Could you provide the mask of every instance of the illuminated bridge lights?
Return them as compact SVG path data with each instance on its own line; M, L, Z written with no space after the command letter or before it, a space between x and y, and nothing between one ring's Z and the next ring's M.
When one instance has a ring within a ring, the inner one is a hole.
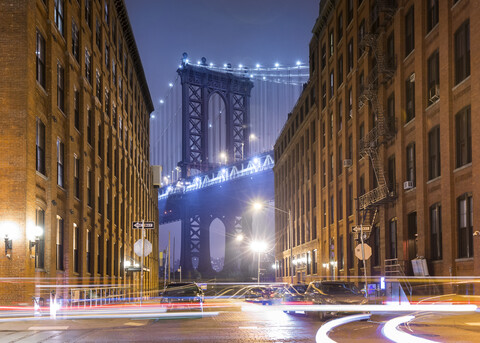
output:
M264 155L253 158L246 163L246 161L242 161L227 167L223 167L206 174L199 175L180 181L175 184L160 188L158 200L166 199L170 194L180 194L197 190L221 183L230 180L232 180L268 170L273 168L274 164L273 157L273 151L272 151Z

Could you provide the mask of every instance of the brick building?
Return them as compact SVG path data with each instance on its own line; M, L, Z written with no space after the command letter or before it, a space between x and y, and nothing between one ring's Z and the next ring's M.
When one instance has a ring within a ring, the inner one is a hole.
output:
M387 275L391 264L402 267L404 274L413 275L411 260L424 256L431 276L457 276L478 275L480 268L480 239L472 220L480 216L480 201L474 200L480 192L480 150L475 142L480 142L480 122L473 119L480 110L474 100L480 93L480 40L475 39L480 23L470 18L480 18L480 6L473 0L386 1L378 0L322 0L310 45L310 78L275 145L275 202L278 207L293 212L293 238L289 233L287 218L278 212L276 219L277 262L277 280L289 281L290 277L290 243L293 243L294 280L310 280L336 276L343 277L363 275L362 266L354 255L355 239L352 228L360 224L372 229L367 241L374 252L367 264L367 274L372 275Z
M31 303L31 296L44 296L37 284L99 285L97 290L88 291L80 285L74 290L62 287L61 297L74 299L107 298L136 294L139 288L139 273L126 272L125 267L140 261L133 251L133 243L140 238L140 230L132 230L131 222L143 219L158 222L157 196L153 187L149 159L149 116L153 107L141 62L123 0L8 0L0 2L0 143L0 234L6 250L0 257L0 303ZM153 245L153 253L146 260L145 290L156 289L158 282L158 229L147 232L147 238Z

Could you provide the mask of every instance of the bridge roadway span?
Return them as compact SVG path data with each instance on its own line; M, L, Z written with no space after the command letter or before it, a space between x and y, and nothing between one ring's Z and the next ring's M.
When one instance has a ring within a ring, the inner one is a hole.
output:
M254 274L254 267L245 259L252 254L244 254L245 247L235 241L235 236L241 233L246 237L250 237L252 224L252 201L259 199L266 201L274 200L274 184L272 151L248 161L241 161L231 166L220 168L204 175L199 175L177 183L175 187L171 185L159 190L159 225L181 221L182 234L181 245L181 260L182 274L189 279L204 279L214 277L233 280L240 280ZM215 219L219 219L225 226L225 258L223 272L217 273L212 269L210 251L210 226Z

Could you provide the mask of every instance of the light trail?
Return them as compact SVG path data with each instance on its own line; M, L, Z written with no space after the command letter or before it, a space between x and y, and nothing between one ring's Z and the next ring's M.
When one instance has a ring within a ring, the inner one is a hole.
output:
M382 334L387 338L395 342L402 343L406 342L413 343L439 343L439 342L418 337L407 333L397 329L398 326L414 319L416 317L412 315L408 316L404 316L395 318L388 321L387 322L382 329Z
M353 315L332 320L325 323L318 330L315 338L317 343L335 343L335 341L328 337L328 332L335 328L335 327L356 321L365 320L370 318L370 314L360 314L358 315Z

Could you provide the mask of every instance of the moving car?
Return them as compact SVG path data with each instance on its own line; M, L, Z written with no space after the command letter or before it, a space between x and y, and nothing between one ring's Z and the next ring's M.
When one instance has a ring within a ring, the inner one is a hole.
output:
M160 295L160 303L172 304L173 303L193 303L202 304L204 300L204 295L203 291L196 283L192 282L184 282L182 283L178 282L168 284L165 289Z
M305 301L305 292L307 289L308 285L304 284L289 284L291 285L286 285L283 291L282 302L282 303L287 305L298 304L303 304Z
M328 305L335 304L357 304L359 305L367 303L367 300L362 292L356 287L354 283L339 281L312 281L309 285L305 293L305 300L317 305L328 304ZM322 319L326 316L326 312L321 311L317 315ZM335 311L330 313L336 313Z

